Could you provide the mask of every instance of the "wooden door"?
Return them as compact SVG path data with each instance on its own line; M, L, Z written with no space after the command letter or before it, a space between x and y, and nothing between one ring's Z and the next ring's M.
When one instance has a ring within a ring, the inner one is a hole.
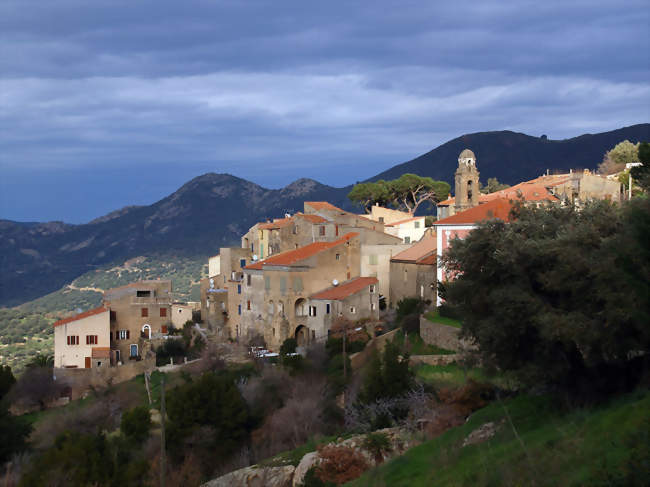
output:
M85 357L85 368L91 368L91 357Z

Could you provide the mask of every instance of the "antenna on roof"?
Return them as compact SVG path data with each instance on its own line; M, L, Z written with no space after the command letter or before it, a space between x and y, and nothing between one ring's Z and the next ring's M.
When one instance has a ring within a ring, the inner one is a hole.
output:
M334 279L332 282L333 286L336 286L334 287L338 286L339 282L337 279Z
M257 261L258 260L258 256L256 254L252 256L253 261Z

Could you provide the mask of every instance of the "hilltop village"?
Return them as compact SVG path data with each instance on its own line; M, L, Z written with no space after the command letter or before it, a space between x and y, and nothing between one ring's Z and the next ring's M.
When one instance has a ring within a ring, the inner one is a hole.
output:
M583 171L541 176L495 192L484 194L479 191L479 172L475 154L466 148L459 156L454 195L437 204L437 219L428 225L425 217L376 205L363 215L345 211L325 201L306 201L302 211L255 224L241 238L241 246L221 248L208 262L208 276L201 281L201 304L173 303L171 281L143 281L107 291L101 307L55 322L54 366L62 375L72 372L77 378L82 370L92 369L103 377L114 376L124 380L150 368L155 357L154 350L187 322L200 322L199 333L215 341L260 345L276 352L287 338L295 339L300 350L311 343L326 340L335 321L341 317L364 325L371 337L383 331L383 312L394 308L404 298L417 297L432 307L443 303L436 284L449 278L439 261L452 239L462 238L482 221L495 218L507 222L513 205L517 200L538 204L551 202L578 206L591 199L621 200L624 196L618 180Z

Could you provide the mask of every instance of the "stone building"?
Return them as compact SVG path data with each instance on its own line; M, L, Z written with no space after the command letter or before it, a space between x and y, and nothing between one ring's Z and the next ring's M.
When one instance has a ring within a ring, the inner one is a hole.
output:
M242 286L241 325L231 331L234 337L248 337L258 334L263 336L268 346L277 347L287 338L294 337L303 343L316 339L316 330L311 330L308 323L309 311L309 296L332 285L333 281L342 282L359 276L360 264L360 241L358 233L349 233L332 242L317 242L278 254L247 266L244 270Z
M309 330L315 340L323 340L327 338L330 329L337 318L343 317L353 322L362 319L376 320L379 316L379 294L377 285L378 281L375 277L359 277L331 286L310 296L308 306L308 313L307 324L303 331ZM305 336L299 337L304 341Z
M436 299L437 269L436 236L427 236L409 248L395 255L390 261L390 306L394 307L401 299L416 297L435 303Z
M151 349L151 339L167 335L171 323L172 287L170 280L151 280L131 284L109 290L104 293L104 306L110 308L110 345L114 363L123 362L127 360L141 360Z
M423 236L426 230L425 220L425 216L417 216L387 224L385 227L385 232L398 237L406 244L414 243L420 240Z

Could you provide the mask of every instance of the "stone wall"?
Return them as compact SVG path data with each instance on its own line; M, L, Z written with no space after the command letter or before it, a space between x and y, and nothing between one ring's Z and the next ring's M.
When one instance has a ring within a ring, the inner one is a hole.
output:
M439 323L433 323L424 317L420 317L420 335L425 343L437 346L448 350L459 351L469 348L472 348L472 344L468 341L459 339L460 328L450 326Z
M459 354L448 354L446 355L414 355L410 356L410 365L413 366L425 364L428 365L447 365L455 362L460 358Z
M378 350L381 354L387 342L393 339L398 330L397 329L373 338L368 342L363 350L357 353L350 355L350 360L352 368L356 370L364 366L369 360L373 350Z
M152 371L155 367L155 359L150 360L130 361L121 366L105 367L100 367L87 369L73 368L55 368L54 372L57 382L65 383L71 387L73 400L83 396L86 391L91 388L101 388L127 381L134 377L147 371Z

